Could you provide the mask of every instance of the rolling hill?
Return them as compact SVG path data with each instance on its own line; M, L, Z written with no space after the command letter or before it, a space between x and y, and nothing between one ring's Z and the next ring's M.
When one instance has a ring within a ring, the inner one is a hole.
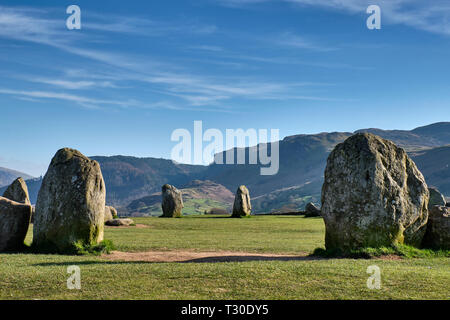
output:
M335 146L354 134L349 132L333 132L308 135L296 135L287 137L279 142L280 158L280 165L278 174L271 176L260 176L260 165L220 165L200 166L176 164L169 160L149 158L139 158L122 156L106 157L91 157L100 163L107 188L107 203L119 207L126 207L135 201L159 192L162 184L169 183L181 188L189 188L188 183L193 180L208 180L221 185L234 192L240 184L244 184L249 188L255 212L262 212L282 210L302 210L308 201L319 202L323 175L328 155ZM401 130L362 129L355 132L370 132L393 141L407 150L425 176L429 184L435 186L448 196L450 195L450 172L448 167L450 160L450 122L442 122L407 131ZM40 183L39 179L27 181L32 202L35 202ZM249 147L244 150L248 159ZM265 144L252 148L266 148ZM225 152L218 155L224 157Z
M33 177L27 174L17 171L1 167L0 168L0 187L7 186L9 186L13 181L19 177L21 177L25 180L33 178Z
M210 181L206 181L194 180L185 187L179 190L182 192L184 205L183 214L187 215L192 214L202 214L212 209L220 209L224 211L230 212L234 200L234 196L232 192L221 185ZM125 208L121 209L121 214L127 213L127 215L138 216L148 215L159 216L162 214L161 203L161 191L133 201Z

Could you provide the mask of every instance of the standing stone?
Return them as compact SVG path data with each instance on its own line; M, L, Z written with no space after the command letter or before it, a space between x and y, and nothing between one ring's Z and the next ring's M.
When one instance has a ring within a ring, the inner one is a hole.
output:
M166 183L162 188L162 209L163 213L162 217L182 217L182 210L184 206L182 198L182 193L175 187Z
M420 246L425 232L428 213L429 192L424 177L403 149L398 147L393 143L372 134L363 133L354 135L336 147L329 156L325 173L325 179L322 191L322 207L321 214L324 219L326 228L325 244L327 249L337 249L345 251L365 247L374 247L389 246L399 243Z
M305 216L308 217L317 217L321 215L321 211L320 210L314 203L310 202L306 205L305 210Z
M431 187L428 188L428 189L430 193L430 198L428 207L429 211L435 206L444 206L446 205L446 201L444 196L435 188Z
M110 206L105 206L105 210L104 219L105 222L118 218L117 210L114 207Z
M241 185L237 190L235 197L234 205L233 206L232 217L237 217L250 216L252 208L251 205L250 197L248 189L243 185Z
M428 220L426 233L423 242L423 246L428 248L450 250L450 208L442 206L434 206L430 211Z
M51 252L73 252L76 245L94 245L103 240L105 201L106 190L99 163L91 160L76 150L66 148L58 151L51 161L49 168L43 180L38 196L36 207L33 235L33 246L42 251Z
M14 251L23 249L24 245L24 241L28 230L31 217L31 205L24 204L12 201L4 197L0 197L0 252Z
M31 205L27 186L23 178L19 177L7 188L3 195L3 197L16 202Z

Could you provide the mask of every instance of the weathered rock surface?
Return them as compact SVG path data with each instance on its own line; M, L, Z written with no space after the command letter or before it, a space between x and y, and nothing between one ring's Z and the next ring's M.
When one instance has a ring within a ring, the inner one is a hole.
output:
M58 151L53 158L41 186L37 200L33 232L33 246L40 250L48 252L68 252L73 251L75 245L94 245L104 239L103 238L105 203L106 190L100 167L96 161L91 160L76 150L67 148Z
M104 219L105 222L118 218L117 210L114 207L110 206L105 206L105 210Z
M434 206L430 211L428 220L426 233L423 242L423 246L428 248L439 249L443 249L450 250L450 208L442 206Z
M12 201L4 197L0 197L0 252L14 251L22 249L24 245L24 241L27 233L31 217L31 205L24 204Z
M314 203L310 202L306 205L305 210L305 216L308 217L317 217L321 215L321 211Z
M132 219L113 219L108 221L107 222L106 220L105 225L110 226L129 226L135 223L134 222Z
M322 190L322 207L321 214L324 219L326 227L326 235L325 240L327 249L335 249L346 250L367 247L389 246L398 243L420 246L425 232L428 213L429 192L424 177L403 149L399 148L392 142L371 134L366 133L353 135L343 143L337 145L328 158L324 184Z
M237 191L235 197L232 214L232 217L238 217L249 216L251 213L252 208L251 205L251 201L250 197L249 192L246 186L242 185L237 189Z
M428 207L429 211L435 206L444 206L446 205L446 201L444 196L439 192L439 190L433 187L429 187L428 189L430 194L430 198Z
M30 200L27 186L25 182L22 178L19 177L7 188L3 195L3 197L13 201L16 202L25 204L29 205L31 204Z
M184 206L182 198L182 193L175 187L171 185L165 184L162 188L162 209L163 213L162 217L182 217L182 210Z

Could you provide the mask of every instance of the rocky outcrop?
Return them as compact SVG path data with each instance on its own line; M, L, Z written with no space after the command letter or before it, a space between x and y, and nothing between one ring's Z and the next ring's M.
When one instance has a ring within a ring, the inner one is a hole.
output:
M110 226L129 226L135 223L134 222L132 219L113 219L108 221L107 222L106 220L105 225Z
M182 217L182 210L184 206L182 198L182 193L175 187L171 185L165 184L162 188L162 209L163 213L162 217Z
M237 189L237 191L235 197L232 214L232 217L237 217L250 216L252 208L251 205L251 201L250 197L249 192L246 186L242 185Z
M16 202L25 204L29 205L31 204L30 200L27 186L24 180L20 177L19 177L7 188L3 195L3 197L13 201Z
M321 214L324 219L326 228L326 235L325 240L327 249L334 249L347 250L365 247L375 247L388 246L399 243L420 246L425 232L428 213L429 192L424 177L403 149L399 148L392 142L371 134L366 133L354 135L335 147L328 159L322 191L322 205Z
M428 220L426 233L423 242L423 246L428 248L437 249L441 249L450 250L450 208L442 206L434 206L430 211Z
M0 252L17 251L23 249L24 245L24 241L29 227L32 209L31 205L15 202L3 197L0 197Z
M316 217L320 216L321 212L320 210L314 203L310 202L306 205L305 210L305 216L308 217Z
M83 245L87 246L94 245L103 240L105 201L106 190L100 167L96 161L91 160L76 150L67 148L58 151L52 160L42 183L36 204L33 235L33 246L39 250L49 252L72 252L76 246Z
M435 206L444 206L446 205L446 201L444 196L440 193L438 189L431 187L428 188L430 194L430 198L428 208L430 210Z
M114 207L110 206L105 206L105 210L104 219L105 222L118 218L117 210Z

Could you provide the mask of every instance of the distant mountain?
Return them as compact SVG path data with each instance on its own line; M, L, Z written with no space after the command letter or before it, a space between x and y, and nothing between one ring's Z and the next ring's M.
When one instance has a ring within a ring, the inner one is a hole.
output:
M21 177L25 180L33 178L33 177L27 174L13 170L1 167L0 168L0 187L7 186L9 186L13 181L19 177Z
M107 190L107 204L115 206L124 206L132 201L156 192L160 191L161 186L166 183L170 183L177 186L184 185L194 179L192 178L207 168L204 166L196 166L192 165L176 164L170 160L150 158L140 158L123 156L103 157L94 156L90 158L100 163Z
M234 199L232 192L221 185L210 181L206 181L194 180L184 188L180 189L182 193L184 206L183 211L184 214L202 214L212 209L220 209L230 212ZM161 203L161 191L148 196L132 201L127 207L122 209L120 213L135 216L148 215L159 216L162 214Z
M398 145L408 151L414 151L441 146L450 145L450 122L443 122L421 127L420 127L410 131L400 130L385 130L370 128L372 129L364 129L356 131L355 133L366 132L375 134L383 138L394 141Z
M208 180L221 185L234 193L240 184L244 184L249 188L255 209L259 212L292 209L302 210L307 201L319 202L323 177L328 155L337 144L354 134L349 132L335 132L306 135L296 135L287 137L279 142L280 160L279 172L275 176L260 176L260 165L222 165L214 164L207 166L184 165L176 164L169 160L149 158L139 158L122 156L106 157L91 157L100 163L107 188L107 203L119 207L126 207L134 201L159 192L162 185L166 183L172 184L179 188L189 188L188 183L193 180ZM448 169L450 141L450 122L442 122L407 131L401 130L362 129L355 132L370 132L393 141L407 150L423 173L429 184L435 186L448 196L450 195L450 178ZM28 182L32 202L34 202L40 182L39 178ZM266 145L259 145L251 148L266 148ZM250 148L245 148L247 160ZM220 153L218 157L224 157L226 153Z
M203 174L203 178L214 181L223 185L229 189L235 191L239 185L244 184L248 187L252 198L259 196L278 190L295 186L301 186L307 183L320 179L323 175L328 155L337 143L342 142L352 135L352 133L322 133L314 135L299 135L287 137L279 142L279 170L278 174L271 176L266 176L260 175L260 165L252 165L248 164L238 165L225 165L211 164ZM246 158L248 159L249 148L245 148ZM225 156L223 152L220 156ZM266 146L257 146L260 148Z
M450 146L445 147L440 147L410 154L420 170L424 175L429 186L433 186L439 189L445 196L450 197Z

